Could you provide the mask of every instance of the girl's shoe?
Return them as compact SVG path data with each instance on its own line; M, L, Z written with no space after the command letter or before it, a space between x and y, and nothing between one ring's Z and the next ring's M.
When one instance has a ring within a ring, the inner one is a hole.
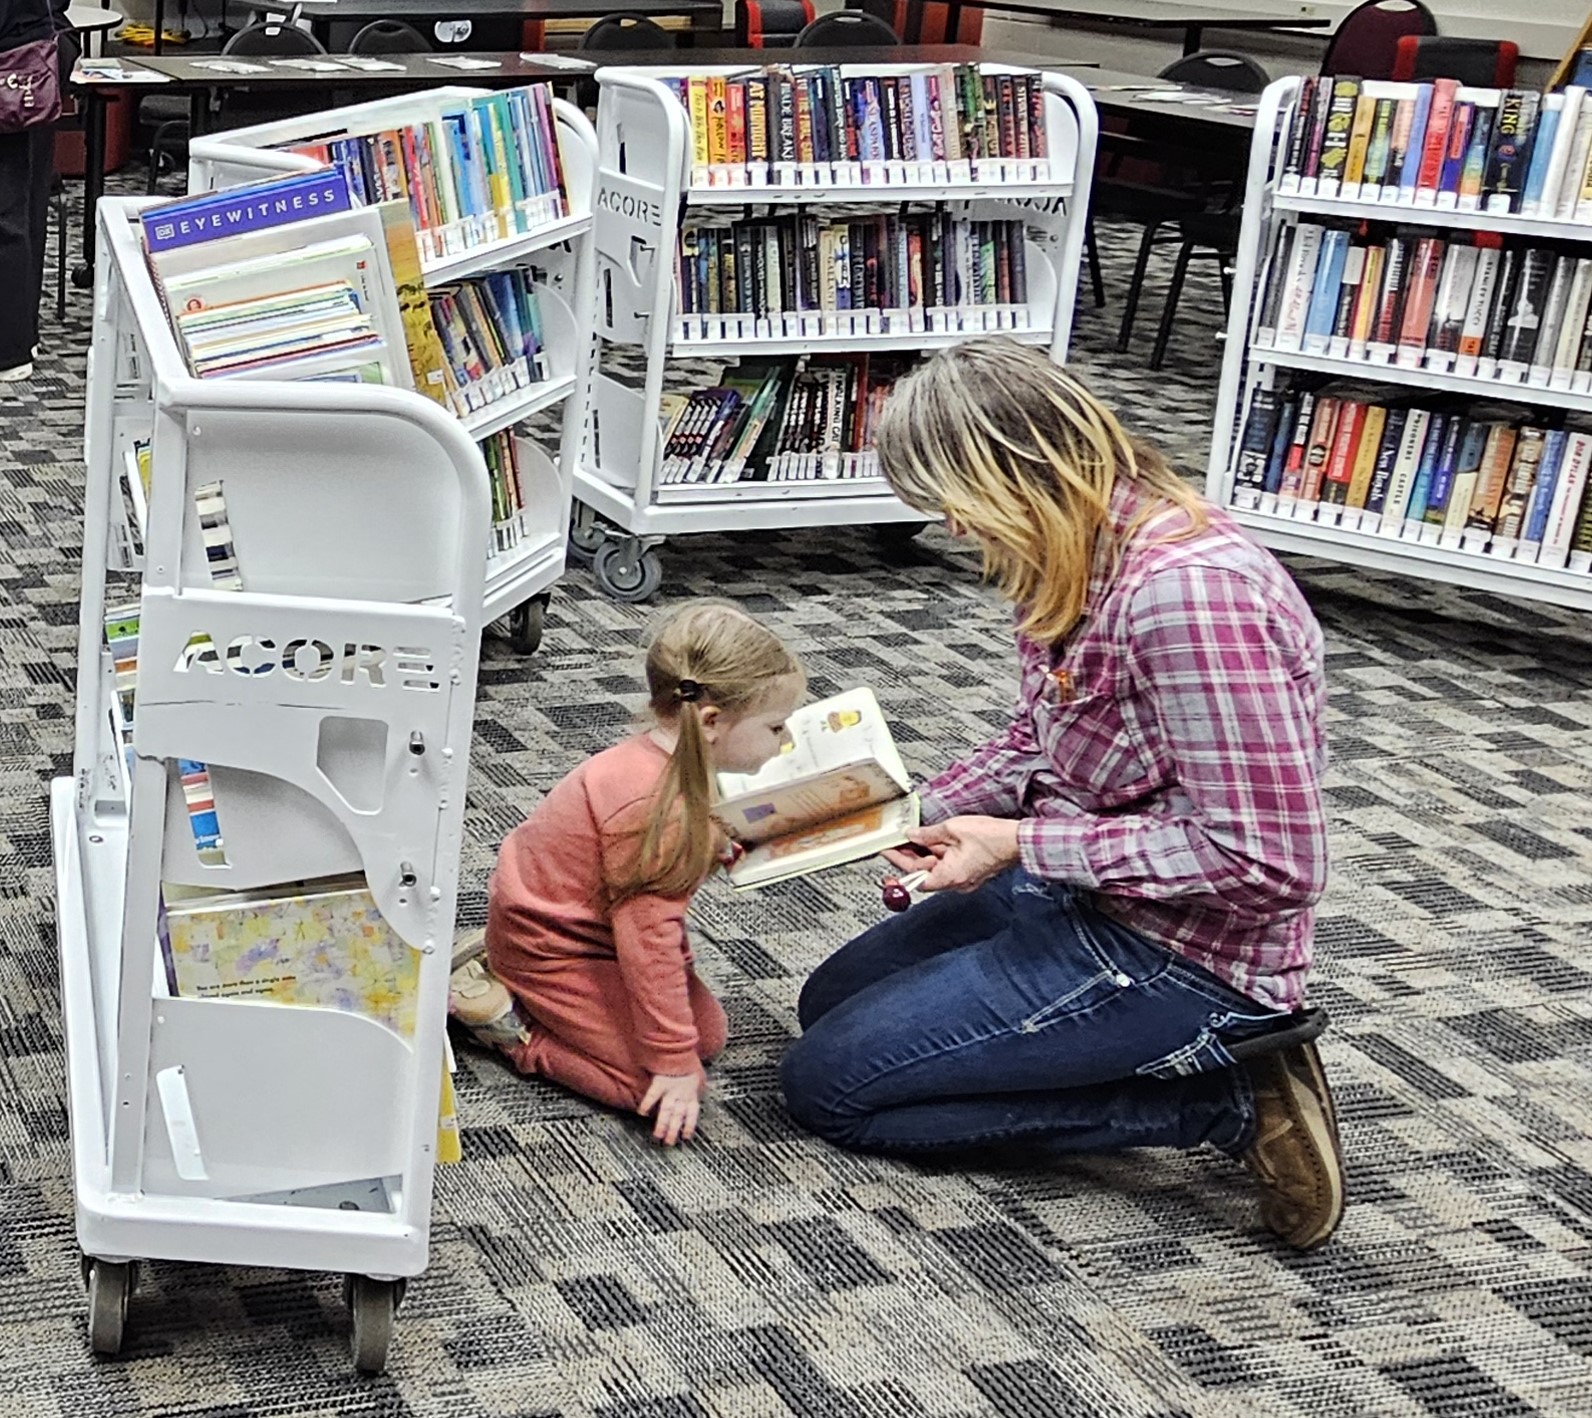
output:
M512 994L504 984L492 975L485 961L476 956L455 969L450 979L448 1011L451 1018L456 1019L484 1046L508 1053L531 1041L531 1028L521 1015Z
M0 382L12 383L25 381L33 375L33 366L30 361L8 369L0 370Z

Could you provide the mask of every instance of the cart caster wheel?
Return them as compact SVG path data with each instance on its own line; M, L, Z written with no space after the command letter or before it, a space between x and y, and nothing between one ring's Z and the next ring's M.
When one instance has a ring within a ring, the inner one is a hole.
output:
M134 1262L113 1262L86 1258L84 1267L88 1294L90 1347L95 1354L108 1356L119 1354L122 1346L129 1298L136 1283L136 1268Z
M362 1375L373 1376L381 1374L385 1369L397 1310L403 1298L405 1282L401 1280L387 1281L357 1275L345 1277L344 1292L352 1317L351 1352L355 1367Z
M543 639L546 612L550 598L547 594L541 594L511 609L508 619L510 643L517 653L528 656L536 653Z
M608 539L608 533L604 525L595 521L583 527L579 521L573 521L569 528L566 554L568 560L588 568L592 566L596 556Z
M634 603L648 600L656 593L662 582L662 563L653 549L641 550L632 542L610 541L597 552L592 568L599 587L608 595L617 600Z

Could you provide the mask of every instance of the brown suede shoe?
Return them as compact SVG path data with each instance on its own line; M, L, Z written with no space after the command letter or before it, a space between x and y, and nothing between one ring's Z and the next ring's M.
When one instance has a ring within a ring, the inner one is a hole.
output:
M1246 1065L1254 1092L1258 1134L1242 1160L1262 1187L1261 1214L1265 1225L1292 1247L1305 1252L1326 1243L1341 1220L1345 1196L1344 1171L1337 1132L1335 1108L1317 1048L1311 1043L1259 1058Z
M477 957L468 960L452 973L450 980L448 1008L449 1016L459 1021L480 1044L508 1053L531 1040L531 1029L519 1010L512 994L490 971L484 960Z

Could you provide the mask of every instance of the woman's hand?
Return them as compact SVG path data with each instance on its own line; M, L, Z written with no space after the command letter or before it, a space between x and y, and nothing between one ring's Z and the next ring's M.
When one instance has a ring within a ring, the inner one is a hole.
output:
M1018 820L979 816L959 816L916 829L909 834L911 841L930 855L915 854L909 849L897 849L883 853L892 864L905 871L929 870L919 889L926 892L945 890L970 891L1019 861Z
M697 1073L683 1075L655 1075L637 1111L642 1116L648 1116L657 1109L653 1137L665 1146L692 1140L700 1113L700 1097L706 1086Z

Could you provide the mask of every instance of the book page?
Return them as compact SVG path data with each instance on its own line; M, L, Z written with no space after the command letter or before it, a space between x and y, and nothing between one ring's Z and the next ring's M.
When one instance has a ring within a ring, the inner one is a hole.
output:
M911 782L872 690L860 688L802 708L787 719L792 745L754 775L719 774L720 801L714 812L740 841L753 844L809 823L906 793Z
M870 857L885 849L907 843L909 831L919 822L919 804L915 795L875 804L856 812L775 839L751 850L727 874L736 887L751 887Z

